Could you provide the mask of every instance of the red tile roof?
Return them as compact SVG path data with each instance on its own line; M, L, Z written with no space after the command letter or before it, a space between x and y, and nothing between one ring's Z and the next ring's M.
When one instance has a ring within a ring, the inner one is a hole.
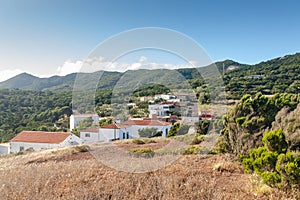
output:
M51 132L33 131L23 131L21 132L10 141L13 142L26 142L39 143L43 143L58 144L64 141L70 134L71 133L63 132Z
M100 128L109 129L119 129L118 125L114 124L110 124L108 125L103 126Z

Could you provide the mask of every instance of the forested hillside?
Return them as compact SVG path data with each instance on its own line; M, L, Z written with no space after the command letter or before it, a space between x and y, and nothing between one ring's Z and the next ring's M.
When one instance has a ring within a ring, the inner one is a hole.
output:
M34 91L12 90L0 90L0 141L5 142L7 141L17 133L23 130L31 130L54 131L67 131L68 125L68 117L72 113L71 104L71 99L72 97L71 92L56 93L48 92ZM57 127L53 126L55 122Z
M56 76L49 78L39 78L26 74L21 74L13 78L4 82L0 83L0 88L11 88L0 90L0 141L6 141L22 130L61 130L66 131L68 127L67 123L68 117L72 111L72 89L77 74L72 74L62 77ZM205 74L206 67L197 69L155 70L143 70L129 71L124 73L114 72L101 72L80 74L80 89L84 90L95 85L101 76L101 82L97 85L98 89L95 96L96 112L101 116L106 116L111 114L111 99L113 92L116 97L120 92L123 94L130 92L130 88L135 87L135 91L132 95L136 100L140 96L151 96L157 93L167 92L174 86L182 86L188 83L194 90L199 103L205 104L210 102L210 93L207 85L201 75ZM259 92L263 94L287 93L298 94L300 90L300 53L294 55L290 55L260 63L255 65L248 65L242 64L229 60L215 63L222 75L224 71L224 81L227 94L227 99L239 99L245 94L254 95ZM142 109L134 109L130 110L130 114L137 116L143 116L147 114L147 104L140 104ZM263 115L272 111L271 116L265 116L264 120L268 120L267 118L276 114L280 110L276 109L270 110L266 106L265 111L261 111ZM151 83L137 88L136 84L145 82ZM164 83L160 87L152 83ZM257 121L263 118L259 115ZM118 99L115 99L115 103L118 103ZM238 123L243 123L240 119ZM268 121L268 125L273 121ZM257 118L251 118L252 121ZM122 101L121 95L119 100Z

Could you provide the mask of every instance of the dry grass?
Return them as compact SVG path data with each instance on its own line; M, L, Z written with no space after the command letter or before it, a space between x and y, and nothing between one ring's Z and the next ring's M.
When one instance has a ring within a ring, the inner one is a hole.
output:
M196 155L189 155L183 156L170 166L153 172L135 174L116 171L100 163L91 156L89 152L81 152L75 148L66 148L56 151L51 151L33 152L17 156L8 156L0 158L0 199L289 199L299 199L299 194L290 194L281 191L271 192L256 193L249 175L243 174L240 166L225 155L202 156Z

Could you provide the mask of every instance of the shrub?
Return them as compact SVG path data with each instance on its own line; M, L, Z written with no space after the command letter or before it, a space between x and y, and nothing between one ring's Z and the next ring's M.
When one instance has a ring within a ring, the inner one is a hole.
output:
M180 127L180 123L175 123L175 124L171 126L170 131L168 133L168 137L171 137L177 135L177 133Z
M129 151L131 155L139 157L153 157L155 153L154 152L151 148L133 148L135 149L130 149Z
M79 152L85 152L89 151L90 147L87 145L79 145L81 146L76 146L75 149Z
M265 183L269 185L274 186L279 185L277 184L281 182L281 176L276 172L264 172L259 175L262 177L262 178L264 182Z
M210 120L200 120L200 121L195 123L196 131L197 133L202 134L203 134L203 135L208 133L209 128L210 124Z
M143 129L139 129L138 132L139 136L141 137L145 137L147 138L161 136L162 134L162 133L160 130L159 132L157 128L141 128Z
M274 152L283 153L281 152L286 152L288 144L287 143L285 139L285 135L283 134L282 129L278 129L280 130L275 130L267 132L265 132L263 137L262 140L263 143L268 150Z
M199 147L197 146L189 146L189 147L185 149L184 154L185 155L194 154L198 154L199 150Z
M267 132L266 132L262 140L265 146L250 150L248 154L240 156L246 173L252 172L256 172L262 179L266 183L271 186L278 185L282 183L286 183L290 185L299 184L300 182L300 153L292 151L290 152L286 152L288 145L286 141L283 133L281 129Z
M276 169L280 174L282 177L283 181L293 184L299 184L300 182L300 153L298 152L293 152L293 151L285 154L281 154L278 156L278 160L276 164Z
M141 144L139 145L144 144L146 143L142 140L140 139L139 139L134 139L133 138L132 143L137 144Z
M204 136L203 135L199 135L197 133L191 143L192 145L196 145L202 143L200 142L204 141Z

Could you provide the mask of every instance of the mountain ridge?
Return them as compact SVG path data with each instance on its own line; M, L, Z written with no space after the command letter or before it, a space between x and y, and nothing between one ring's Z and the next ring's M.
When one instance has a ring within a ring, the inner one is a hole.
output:
M99 71L91 73L84 73L82 72L69 74L64 76L57 76L57 75L47 78L40 78L27 73L20 74L5 81L0 83L0 89L16 89L42 91L51 91L55 92L68 91L72 90L75 82L76 78L80 79L81 84L80 89L94 88L96 82L98 89L113 89L115 85L120 84L121 79L123 89L124 88L131 88L140 83L147 83L151 82L155 83L159 83L163 82L167 85L174 84L180 84L184 81L188 81L193 80L197 82L201 77L202 72L207 68L214 64L223 76L224 82L228 90L235 92L237 86L239 86L239 94L245 87L249 89L254 88L254 91L261 91L266 94L277 92L281 92L287 89L289 85L294 84L296 89L300 83L296 81L300 79L298 75L300 71L300 53L294 53L296 54L287 55L275 58L252 65L239 63L233 60L227 59L223 61L219 61L207 66L195 68L183 68L170 70L164 69L158 69L148 70L144 69L134 70L129 70L125 72ZM254 77L259 75L265 79L263 80L249 80L249 77ZM279 80L282 88L276 88ZM289 77L283 75L287 73ZM235 94L233 98L238 98ZM101 76L101 82L98 81Z

